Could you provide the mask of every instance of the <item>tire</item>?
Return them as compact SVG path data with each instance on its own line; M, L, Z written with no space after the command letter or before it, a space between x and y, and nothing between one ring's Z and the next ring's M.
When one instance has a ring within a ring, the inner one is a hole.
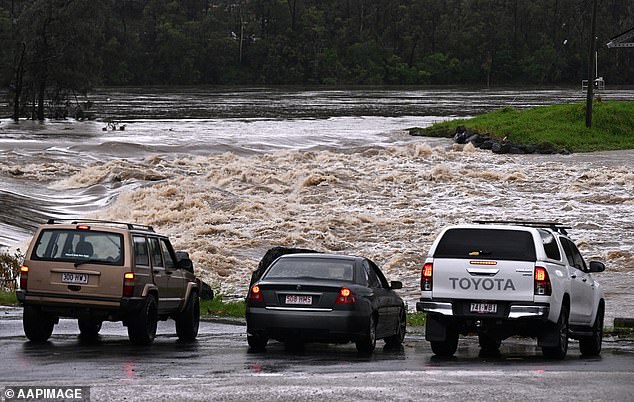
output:
M358 352L363 353L369 353L373 352L376 346L376 323L374 317L370 316L367 333L355 342Z
M480 347L482 352L489 353L494 353L498 351L502 342L498 339L493 338L484 334L478 334L478 338Z
M178 315L175 320L177 337L182 341L192 341L196 339L198 333L200 318L200 301L197 293L193 291L188 300L185 309L180 313Z
M247 341L249 346L251 350L256 351L261 351L265 349L268 342L268 338L266 336L258 334L247 334Z
M459 336L458 332L450 328L447 328L446 333L446 339L443 341L430 341L432 352L436 355L442 357L450 357L454 355L457 349Z
M542 347L542 352L545 358L560 360L565 358L568 348L568 344L569 326L568 328L569 311L568 307L565 303L562 307L558 321L553 330L558 334L557 339L558 341L556 346L550 347Z
M587 356L597 356L600 354L602 347L603 330L604 318L604 308L601 304L597 313L594 324L592 328L593 335L589 337L583 337L579 339L579 345L581 354Z
M96 320L92 318L78 318L78 324L80 332L80 338L87 340L92 340L96 339L102 326L102 321Z
M39 307L29 305L25 305L23 315L23 327L25 334L30 341L36 343L44 343L51 337L55 323L54 319L46 313L42 312Z
M157 322L157 305L156 298L150 294L146 298L143 306L136 316L129 320L128 325L128 335L132 344L137 345L148 345L152 343L156 336Z
M397 326L397 330L396 334L389 337L385 338L386 345L391 346L397 346L402 344L404 340L406 332L406 324L407 326L406 318L406 314L403 308L399 314Z

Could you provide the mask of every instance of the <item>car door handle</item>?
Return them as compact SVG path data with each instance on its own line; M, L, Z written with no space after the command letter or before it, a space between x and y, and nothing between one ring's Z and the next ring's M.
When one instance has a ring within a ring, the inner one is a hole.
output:
M571 276L572 279L576 279L577 277L577 275L573 274Z

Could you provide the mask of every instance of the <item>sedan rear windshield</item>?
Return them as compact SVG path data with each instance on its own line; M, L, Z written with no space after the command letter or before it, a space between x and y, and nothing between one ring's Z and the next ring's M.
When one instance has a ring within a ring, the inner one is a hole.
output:
M62 229L58 230L44 230L40 235L31 258L35 260L56 261L62 261L79 263L88 262L96 264L115 265L123 265L123 235L114 233L69 229L65 230Z
M272 265L264 276L264 279L281 278L309 278L329 280L353 281L354 277L354 266L352 261L332 259L296 258L291 258L287 259L280 259Z
M434 254L434 258L468 258L529 261L536 261L535 247L531 233L526 231L483 229L450 229L444 234L437 247Z

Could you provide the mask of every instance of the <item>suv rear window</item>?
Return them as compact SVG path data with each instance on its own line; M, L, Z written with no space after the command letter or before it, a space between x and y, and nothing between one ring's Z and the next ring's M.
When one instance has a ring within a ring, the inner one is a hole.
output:
M290 259L280 259L269 268L268 272L264 275L263 279L280 278L310 278L332 280L354 281L354 266L352 261L331 259L288 258Z
M435 251L434 258L471 258L528 261L536 261L536 254L533 239L530 232L513 230L483 229L450 229L444 234Z
M68 229L53 229L42 231L33 252L32 259L37 260L74 262L81 261L89 261L93 263L109 265L123 265L123 235L114 233Z

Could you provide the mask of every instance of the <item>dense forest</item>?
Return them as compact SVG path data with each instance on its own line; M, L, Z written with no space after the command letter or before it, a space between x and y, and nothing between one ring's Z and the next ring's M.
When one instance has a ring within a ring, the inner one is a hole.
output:
M65 114L78 97L97 85L416 85L516 85L577 84L588 75L592 0L65 0L0 0L0 85L10 88L9 95L16 114L43 117L45 107ZM598 72L610 85L634 83L634 48L608 49L605 45L609 39L634 27L634 0L598 0L597 28Z

